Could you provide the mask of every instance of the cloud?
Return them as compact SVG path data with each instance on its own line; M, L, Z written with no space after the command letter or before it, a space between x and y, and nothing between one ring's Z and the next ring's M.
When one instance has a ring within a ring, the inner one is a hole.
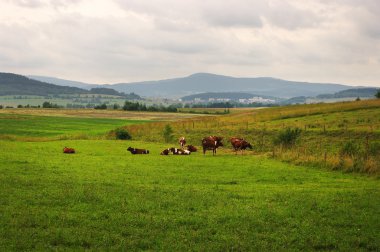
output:
M235 76L271 76L280 78L309 81L321 81L379 85L380 74L378 70L380 66L380 29L379 0L364 0L359 3L355 0L310 1L288 0L228 0L224 1L210 0L206 1L196 0L189 1L163 0L150 1L144 0L94 0L90 1L76 0L7 0L2 6L0 17L0 68L5 71L27 74L48 75L96 83L105 83L135 81L166 78L187 75L196 72L211 72Z

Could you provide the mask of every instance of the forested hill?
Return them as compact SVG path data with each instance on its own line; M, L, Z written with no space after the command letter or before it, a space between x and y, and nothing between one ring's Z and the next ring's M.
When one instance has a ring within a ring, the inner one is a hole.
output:
M37 95L42 96L56 94L83 94L88 93L88 90L73 87L61 86L46 83L35 80L30 79L24 76L10 73L0 73L0 95Z
M374 97L378 90L378 88L358 88L354 89L349 89L345 90L332 94L322 94L317 96L317 98L337 98L356 97Z
M121 93L110 88L93 88L90 90L88 90L76 87L63 86L51 84L32 79L21 75L10 73L0 73L0 95L31 95L42 96L64 94L94 94L111 95L124 97L125 99L136 100L141 99L141 97L134 93L128 94Z

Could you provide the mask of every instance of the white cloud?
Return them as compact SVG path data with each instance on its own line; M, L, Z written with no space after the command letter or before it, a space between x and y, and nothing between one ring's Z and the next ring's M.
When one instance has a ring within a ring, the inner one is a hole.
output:
M295 80L351 83L355 84L380 85L380 25L380 1L372 0L355 1L351 0L335 0L331 1L313 0L308 1L294 0L228 0L224 1L210 0L206 1L196 0L191 1L159 0L154 1L140 0L6 0L0 12L0 70L10 72L54 76L89 82L102 83L123 82L167 78L186 75L196 72L208 72L236 76L269 76Z

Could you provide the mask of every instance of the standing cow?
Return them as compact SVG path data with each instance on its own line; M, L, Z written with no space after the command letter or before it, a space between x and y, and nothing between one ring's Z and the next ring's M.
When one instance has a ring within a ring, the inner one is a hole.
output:
M230 139L231 144L233 147L235 151L236 156L237 155L237 151L240 150L242 151L242 153L243 155L243 151L246 150L247 148L252 149L252 145L248 142L245 140L241 138L234 137Z
M186 141L185 136L184 138L183 136L179 138L179 143L182 149L183 149L186 143Z
M208 137L204 137L202 140L203 154L207 153L206 152L206 150L211 150L213 151L213 155L216 155L216 149L221 146L223 146L223 145L222 141L223 137L214 136L210 136Z

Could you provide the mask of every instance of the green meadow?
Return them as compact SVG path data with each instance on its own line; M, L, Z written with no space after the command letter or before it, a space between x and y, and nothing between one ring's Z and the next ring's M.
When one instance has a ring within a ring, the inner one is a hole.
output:
M249 150L245 155L236 155L227 147L219 149L216 156L196 152L189 156L162 156L158 154L163 150L176 144L162 142L106 140L108 131L123 125L155 129L157 123L141 121L100 118L81 118L0 114L0 220L0 250L5 251L59 250L88 250L215 251L299 251L322 250L347 251L380 251L380 181L378 177L357 173L349 173L283 162ZM150 155L132 155L125 150L130 146L150 149ZM61 153L64 146L73 147L78 152L69 155ZM190 140L190 144L199 145L199 141Z
M98 118L63 117L27 115L23 114L22 115L16 114L0 114L0 139L5 138L25 140L48 140L70 138L87 138L104 136L105 133L117 127L125 126L131 124L138 124L148 122L145 120L126 120L120 119Z

